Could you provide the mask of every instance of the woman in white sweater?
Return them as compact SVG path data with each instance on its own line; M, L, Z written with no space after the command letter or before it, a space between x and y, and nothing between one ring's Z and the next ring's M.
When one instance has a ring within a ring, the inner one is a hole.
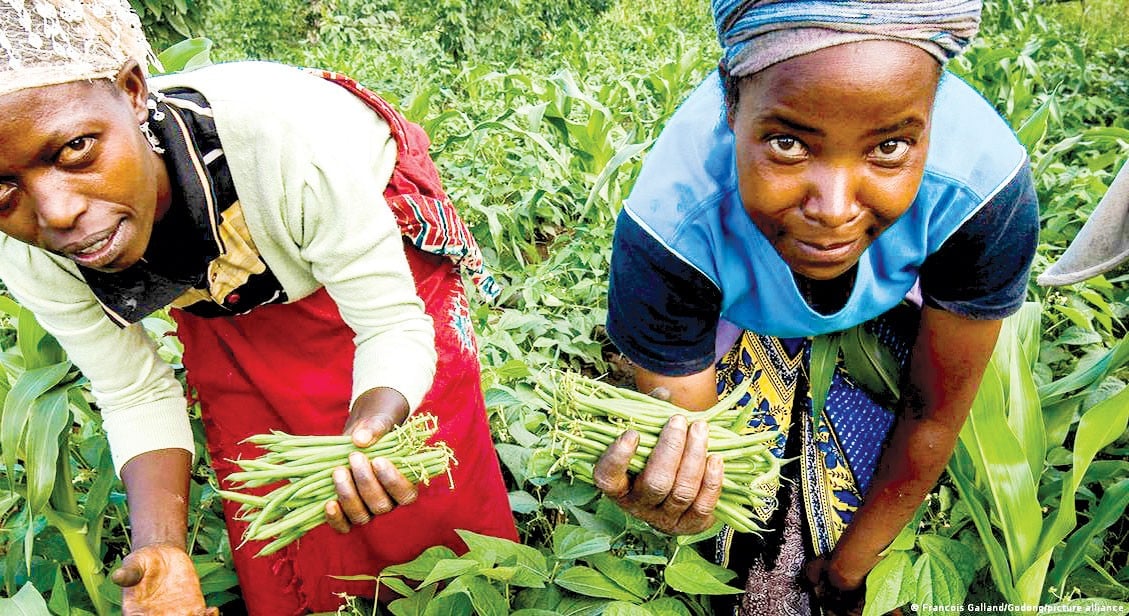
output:
M137 322L155 310L172 306L190 383L200 399L210 452L220 480L235 469L230 461L259 454L244 438L274 429L303 434L350 433L358 446L368 445L419 408L439 416L439 434L458 458L453 491L443 481L416 487L384 460L356 457L334 475L339 498L326 505L327 524L270 557L252 558L259 544L235 548L235 565L249 613L274 615L334 610L341 592L372 595L372 585L333 577L376 573L385 565L409 560L432 544L462 548L454 529L517 538L484 412L475 342L459 271L464 269L487 296L498 293L473 239L442 192L423 131L346 77L262 63L236 63L150 80L145 75L148 47L125 0L36 0L1 8L0 96L0 275L10 291L60 342L90 380L129 500L133 551L111 578L122 586L124 613L203 613L204 603L185 545L186 503L193 446L183 390ZM225 510L233 546L244 530L231 505Z

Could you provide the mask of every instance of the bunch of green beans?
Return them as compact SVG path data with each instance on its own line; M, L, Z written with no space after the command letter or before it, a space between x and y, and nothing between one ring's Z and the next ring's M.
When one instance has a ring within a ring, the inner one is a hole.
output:
M705 420L708 424L708 454L720 456L724 462L724 477L722 491L715 510L716 517L736 531L758 533L764 530L760 525L776 507L775 494L779 482L780 460L769 450L780 432L773 430L744 434L742 430L755 409L753 403L740 408L737 403L748 390L750 378L707 411L692 412L644 394L571 373L561 372L542 381L537 392L553 409L555 425L551 435L553 452L559 457L558 465L565 467L577 479L594 485L593 470L599 458L619 435L630 428L639 434L639 445L629 464L629 471L640 473L657 442L661 431L672 416L680 413L690 421Z
M457 463L451 450L443 441L427 446L426 441L438 430L436 417L418 413L368 447L359 449L352 443L351 436L295 436L276 431L251 437L246 440L269 452L257 458L235 460L242 470L228 475L227 480L235 489L218 491L222 497L241 504L237 518L249 522L242 541L272 540L255 555L270 555L301 537L304 533L326 521L325 504L337 497L332 472L337 467L347 467L350 453L361 451L371 460L377 457L385 458L409 479L426 485L432 477L446 473L451 484L450 466ZM261 496L240 491L274 484L281 481L288 482Z

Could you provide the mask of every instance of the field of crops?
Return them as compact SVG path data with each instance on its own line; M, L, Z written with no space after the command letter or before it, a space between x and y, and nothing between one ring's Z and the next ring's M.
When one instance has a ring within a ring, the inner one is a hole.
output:
M474 305L486 398L523 543L466 535L471 552L459 558L444 547L386 573L381 582L403 596L382 614L524 614L711 615L710 596L738 592L728 584L736 575L707 561L695 547L703 536L672 539L627 516L583 482L571 483L546 443L552 419L531 385L540 368L562 368L625 383L627 369L602 331L614 218L664 120L718 60L708 3L670 0L380 0L224 0L161 2L138 2L159 46L175 44L186 30L212 40L211 60L258 58L343 71L389 99L428 131L443 180L505 288L497 305ZM867 616L905 605L1056 606L1061 610L1129 612L1129 433L1129 341L1129 272L1123 269L1055 292L1030 285L1028 306L1009 322L951 464L941 482L868 580ZM53 340L11 298L0 297L0 598L0 614L20 603L54 614L113 614L121 592L106 576L128 550L127 509L86 384ZM1041 210L1040 246L1034 269L1038 274L1062 252L1129 153L1129 38L1123 26L1129 0L997 0L987 3L980 40L949 67L977 87L1013 125L1032 157ZM237 615L242 607L214 479L204 462L194 471L188 539L209 603ZM157 314L144 322L174 365L181 357L170 320ZM355 598L350 607L356 615L374 612L369 598ZM203 431L196 421L197 444L203 454Z

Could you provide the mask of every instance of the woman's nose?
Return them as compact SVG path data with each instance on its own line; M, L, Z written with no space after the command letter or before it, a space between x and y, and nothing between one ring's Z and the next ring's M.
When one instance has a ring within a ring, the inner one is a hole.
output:
M823 226L832 228L844 225L855 219L861 211L857 196L857 183L849 167L833 165L824 165L811 170L809 191L803 209L805 216Z
M55 182L39 182L28 189L29 196L33 200L38 226L42 229L60 231L72 229L77 225L78 220L87 209L87 197L78 192L70 189L65 185Z

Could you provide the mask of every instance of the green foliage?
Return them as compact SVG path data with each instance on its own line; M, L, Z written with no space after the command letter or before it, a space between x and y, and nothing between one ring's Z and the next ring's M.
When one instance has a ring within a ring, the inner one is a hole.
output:
M205 14L209 7L208 0L130 0L130 5L139 16L151 45L155 49L161 49L184 38L189 38L201 34Z

